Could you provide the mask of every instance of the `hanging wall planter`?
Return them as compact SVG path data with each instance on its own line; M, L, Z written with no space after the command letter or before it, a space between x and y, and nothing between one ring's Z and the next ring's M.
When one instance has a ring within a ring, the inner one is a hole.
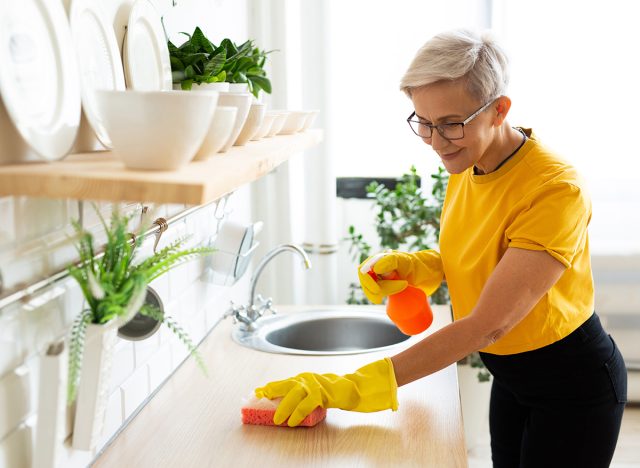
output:
M95 447L102 433L109 387L113 357L113 352L117 338L117 329L112 323L104 324L96 324L90 323L86 327L84 349L82 361L82 377L79 383L73 437L73 448L79 450L90 450Z
M80 255L79 262L69 267L69 273L81 287L87 306L77 317L72 327L69 340L68 403L72 403L77 399L75 422L73 432L73 448L81 450L90 450L95 448L102 433L109 386L112 360L119 327L140 339L154 333L162 322L184 343L204 371L205 366L188 334L171 318L165 316L158 296L148 287L149 283L184 262L214 252L210 247L183 248L186 239L179 239L158 251L155 248L162 232L167 228L166 220L160 218L154 223L160 227L157 233L152 255L138 260L135 255L143 240L146 227L142 224L134 234L128 234L128 228L133 216L121 215L116 204L109 226L98 211L107 239L100 256L94 254L101 249L94 245L94 236L74 220L78 242L76 246Z

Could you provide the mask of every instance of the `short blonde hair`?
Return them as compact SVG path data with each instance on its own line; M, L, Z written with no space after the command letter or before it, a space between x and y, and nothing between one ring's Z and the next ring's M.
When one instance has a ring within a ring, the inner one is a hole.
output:
M483 103L506 93L509 78L508 73L508 59L504 51L496 42L489 32L478 33L468 30L461 29L446 32L436 35L425 44L417 53L401 81L400 88L410 97L413 90L439 81L464 79L469 94Z

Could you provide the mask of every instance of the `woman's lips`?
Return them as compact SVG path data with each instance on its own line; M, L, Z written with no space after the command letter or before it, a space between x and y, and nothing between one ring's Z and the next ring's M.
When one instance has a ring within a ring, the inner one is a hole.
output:
M451 160L458 156L462 149L459 149L459 150L452 153L444 154L440 154L441 159L446 160Z

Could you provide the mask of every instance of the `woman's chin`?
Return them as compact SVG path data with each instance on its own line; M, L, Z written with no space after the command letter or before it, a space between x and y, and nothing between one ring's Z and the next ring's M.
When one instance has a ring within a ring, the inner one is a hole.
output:
M441 160L444 166L446 171L450 174L458 174L462 173L468 168L463 164L461 164L458 162Z

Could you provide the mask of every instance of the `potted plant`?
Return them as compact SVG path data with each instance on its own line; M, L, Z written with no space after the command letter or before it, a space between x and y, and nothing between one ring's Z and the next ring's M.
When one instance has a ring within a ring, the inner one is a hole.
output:
M408 174L402 175L393 190L375 181L367 186L367 196L375 200L374 207L377 211L375 221L380 247L384 249L397 249L402 248L408 251L426 250L438 244L440 229L440 218L448 177L443 168L438 168L438 172L430 176L434 181L430 198L424 194L420 186L420 179L413 165ZM370 245L364 240L363 235L356 232L356 228L352 225L346 238L350 243L349 251L359 264L373 253ZM351 283L348 304L369 304L357 283ZM437 304L447 304L449 300L446 282L431 296L431 302Z
M225 48L216 48L206 37L199 27L196 27L192 35L184 33L188 39L177 48L170 40L168 44L174 87L184 90L192 90L194 85L201 89L209 89L219 91L228 91L228 85L224 68L227 62L227 52Z
M248 40L239 46L228 38L223 39L219 46L215 46L204 34L200 28L196 27L192 35L183 32L188 38L183 44L177 47L168 40L168 44L174 84L185 90L192 90L194 85L202 86L206 89L216 89L220 91L228 91L230 84L244 84L242 91L251 92L257 99L261 90L271 94L271 84L264 69L266 58L268 53L256 47L253 40Z
M224 49L228 58L223 68L226 73L225 80L232 85L241 85L240 90L249 90L257 100L261 89L270 94L272 90L271 83L267 77L264 68L267 56L271 51L266 52L260 49L255 45L253 40L248 40L239 46L226 37L221 43L219 49ZM229 90L234 90L233 86Z
M94 244L94 236L77 222L73 222L77 235L76 247L80 257L79 262L69 267L69 273L79 284L86 303L86 308L80 312L72 325L69 348L68 402L72 403L77 397L73 441L74 449L91 450L102 432L113 348L116 342L118 328L124 325L138 313L150 316L166 325L186 346L206 374L206 368L193 343L187 334L176 322L150 303L145 303L149 283L171 269L194 258L212 253L213 249L208 247L182 248L186 239L179 239L145 259L136 259L136 253L143 240L144 225L133 236L127 232L131 216L122 215L117 207L113 210L109 227L96 208L105 231L107 239L103 252L98 253Z
M415 167L411 167L410 172L402 176L393 190L375 181L367 187L367 196L375 200L376 217L375 221L381 249L402 249L411 251L428 249L438 244L440 232L440 218L448 181L448 176L443 168L439 167L437 173L431 175L433 182L430 198L421 189ZM459 361L457 368L467 445L470 449L476 444L478 435L483 432L483 426L488 420L488 411L490 395L490 375L476 352ZM346 238L350 243L350 252L359 264L372 254L372 248L356 230L352 224ZM350 304L369 304L358 284L352 283L347 301ZM435 304L449 304L449 296L445 281L442 285L431 297L431 302Z

